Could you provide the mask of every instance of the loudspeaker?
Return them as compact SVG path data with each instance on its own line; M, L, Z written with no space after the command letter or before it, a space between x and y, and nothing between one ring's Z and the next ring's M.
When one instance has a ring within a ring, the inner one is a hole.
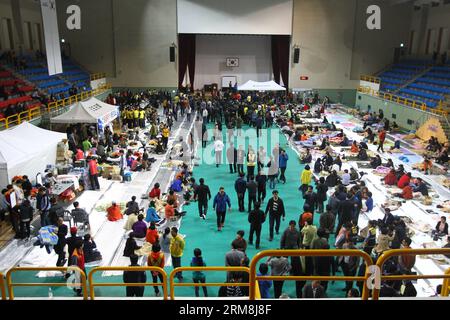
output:
M176 47L172 46L170 48L170 62L175 62L175 48Z
M294 63L299 63L300 53L300 48L294 48Z

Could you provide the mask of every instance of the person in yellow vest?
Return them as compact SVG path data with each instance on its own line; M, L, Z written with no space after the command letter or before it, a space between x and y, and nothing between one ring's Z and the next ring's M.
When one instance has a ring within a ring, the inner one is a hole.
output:
M134 113L132 109L130 107L127 112L128 126L129 130L130 129L134 128Z
M146 115L145 109L141 108L141 110L139 112L139 120L140 126L141 128L145 128L145 113Z
M122 126L126 124L128 124L128 116L127 112L128 112L126 108L124 108L121 113L122 122Z
M172 227L171 230L171 235L172 237L170 241L170 251L172 259L173 268L175 269L176 268L181 267L181 257L182 257L185 245L185 240L178 234L178 230L176 227ZM182 278L182 272L178 272L175 276L180 280L184 279Z
M134 123L134 127L139 127L139 109L136 107L133 112Z
M165 149L167 149L168 141L170 135L170 131L168 127L166 126L164 126L162 130L162 140L164 148Z

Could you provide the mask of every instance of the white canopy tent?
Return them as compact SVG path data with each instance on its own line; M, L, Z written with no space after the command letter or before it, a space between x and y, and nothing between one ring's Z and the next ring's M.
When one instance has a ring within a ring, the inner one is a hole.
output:
M240 91L285 91L286 89L274 81L260 82L250 80L244 84L243 85L238 87L239 92Z
M20 175L28 175L32 181L38 172L43 172L47 165L55 165L56 161L57 144L68 137L65 133L60 133L42 129L27 122L23 123L11 129L0 132L0 186L3 187L10 183L11 179L15 176Z
M119 111L117 106L111 105L94 98L87 99L89 100L79 102L72 106L69 111L59 116L55 117L51 119L51 123L67 124L74 123L93 123L97 124L100 130L119 116Z

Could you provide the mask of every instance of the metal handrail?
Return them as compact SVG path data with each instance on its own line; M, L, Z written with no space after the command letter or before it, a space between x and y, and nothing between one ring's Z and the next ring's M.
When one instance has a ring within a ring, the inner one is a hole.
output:
M361 75L360 80L365 81L371 82L373 83L380 84L381 82L381 78L373 76L365 75Z
M259 280L267 280L280 281L285 280L306 281L310 280L329 281L363 281L364 283L362 295L362 300L368 300L369 296L369 291L367 287L367 281L370 275L369 271L369 266L373 265L372 259L366 252L358 250L346 250L342 249L336 250L311 250L268 250L257 253L250 263L250 300L254 300L256 295L255 283ZM298 257L302 256L315 257L331 256L335 257L340 256L357 256L363 258L366 264L366 271L364 277L356 276L256 276L256 269L257 263L263 258L268 257L272 257L274 256L293 256Z
M0 286L1 300L6 300L6 291L4 277L3 273L0 273Z
M9 128L13 126L21 124L24 121L30 121L41 116L45 114L54 112L59 110L64 107L69 106L79 101L84 100L102 93L112 88L111 84L104 84L98 88L90 91L82 92L76 95L50 103L48 105L44 112L41 110L41 106L32 108L17 114L12 115L6 118L0 119L0 130Z
M369 87L359 86L357 90L359 92L384 99L390 101L404 105L410 107L418 109L443 116L447 116L449 111L443 109L443 101L439 101L439 105L438 108L430 108L424 103L413 99L405 98L392 94L387 92L377 91Z
M9 300L14 300L14 287L68 287L66 286L76 287L81 286L83 294L83 299L86 300L88 299L87 289L86 282L86 275L83 270L79 268L74 266L68 267L16 267L9 270L6 275L7 284L9 295ZM80 275L81 283L66 283L68 282L60 283L22 283L13 283L12 278L12 274L17 272L40 271L54 271L67 272L68 270L77 271Z
M442 297L447 297L449 296L450 286L450 280L449 278L445 278L443 281L442 289L441 294ZM448 268L445 273L446 275L450 275L450 268Z
M149 286L153 287L158 286L163 286L163 296L164 300L168 300L167 273L163 269L159 267L149 266L135 266L131 267L97 267L91 270L88 275L90 295L90 299L93 300L95 299L95 292L94 287L138 287ZM93 277L94 274L103 271L155 271L159 273L163 276L163 283L154 283L150 282L142 283L125 283L121 282L113 283L95 283Z
M377 260L376 266L381 270L385 262L390 258L394 256L416 255L436 255L443 254L447 255L450 254L450 249L397 249L385 251ZM390 276L381 274L381 281L388 280L406 280L429 279L450 279L450 272L440 275L400 275ZM372 300L378 300L379 298L380 289L375 287L374 286L372 293Z
M245 272L249 273L250 269L246 267L229 267L223 266L221 267L180 267L176 268L171 272L169 281L171 290L170 294L171 300L175 300L175 287L200 287L225 286L223 285L229 286L242 287L244 286L249 287L251 283L231 283L227 282L223 283L185 283L187 282L179 283L175 283L174 280L175 275L179 272L186 271L203 271L201 272L210 271L216 271L239 272Z
M106 73L94 73L96 74L91 74L90 76L90 80L93 81L98 80L104 78L106 78Z

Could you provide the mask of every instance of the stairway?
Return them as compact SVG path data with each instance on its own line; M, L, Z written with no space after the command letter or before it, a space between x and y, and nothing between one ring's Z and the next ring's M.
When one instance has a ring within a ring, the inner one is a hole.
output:
M448 141L450 137L450 125L449 116L445 117L447 118L439 117L439 120L446 136Z

